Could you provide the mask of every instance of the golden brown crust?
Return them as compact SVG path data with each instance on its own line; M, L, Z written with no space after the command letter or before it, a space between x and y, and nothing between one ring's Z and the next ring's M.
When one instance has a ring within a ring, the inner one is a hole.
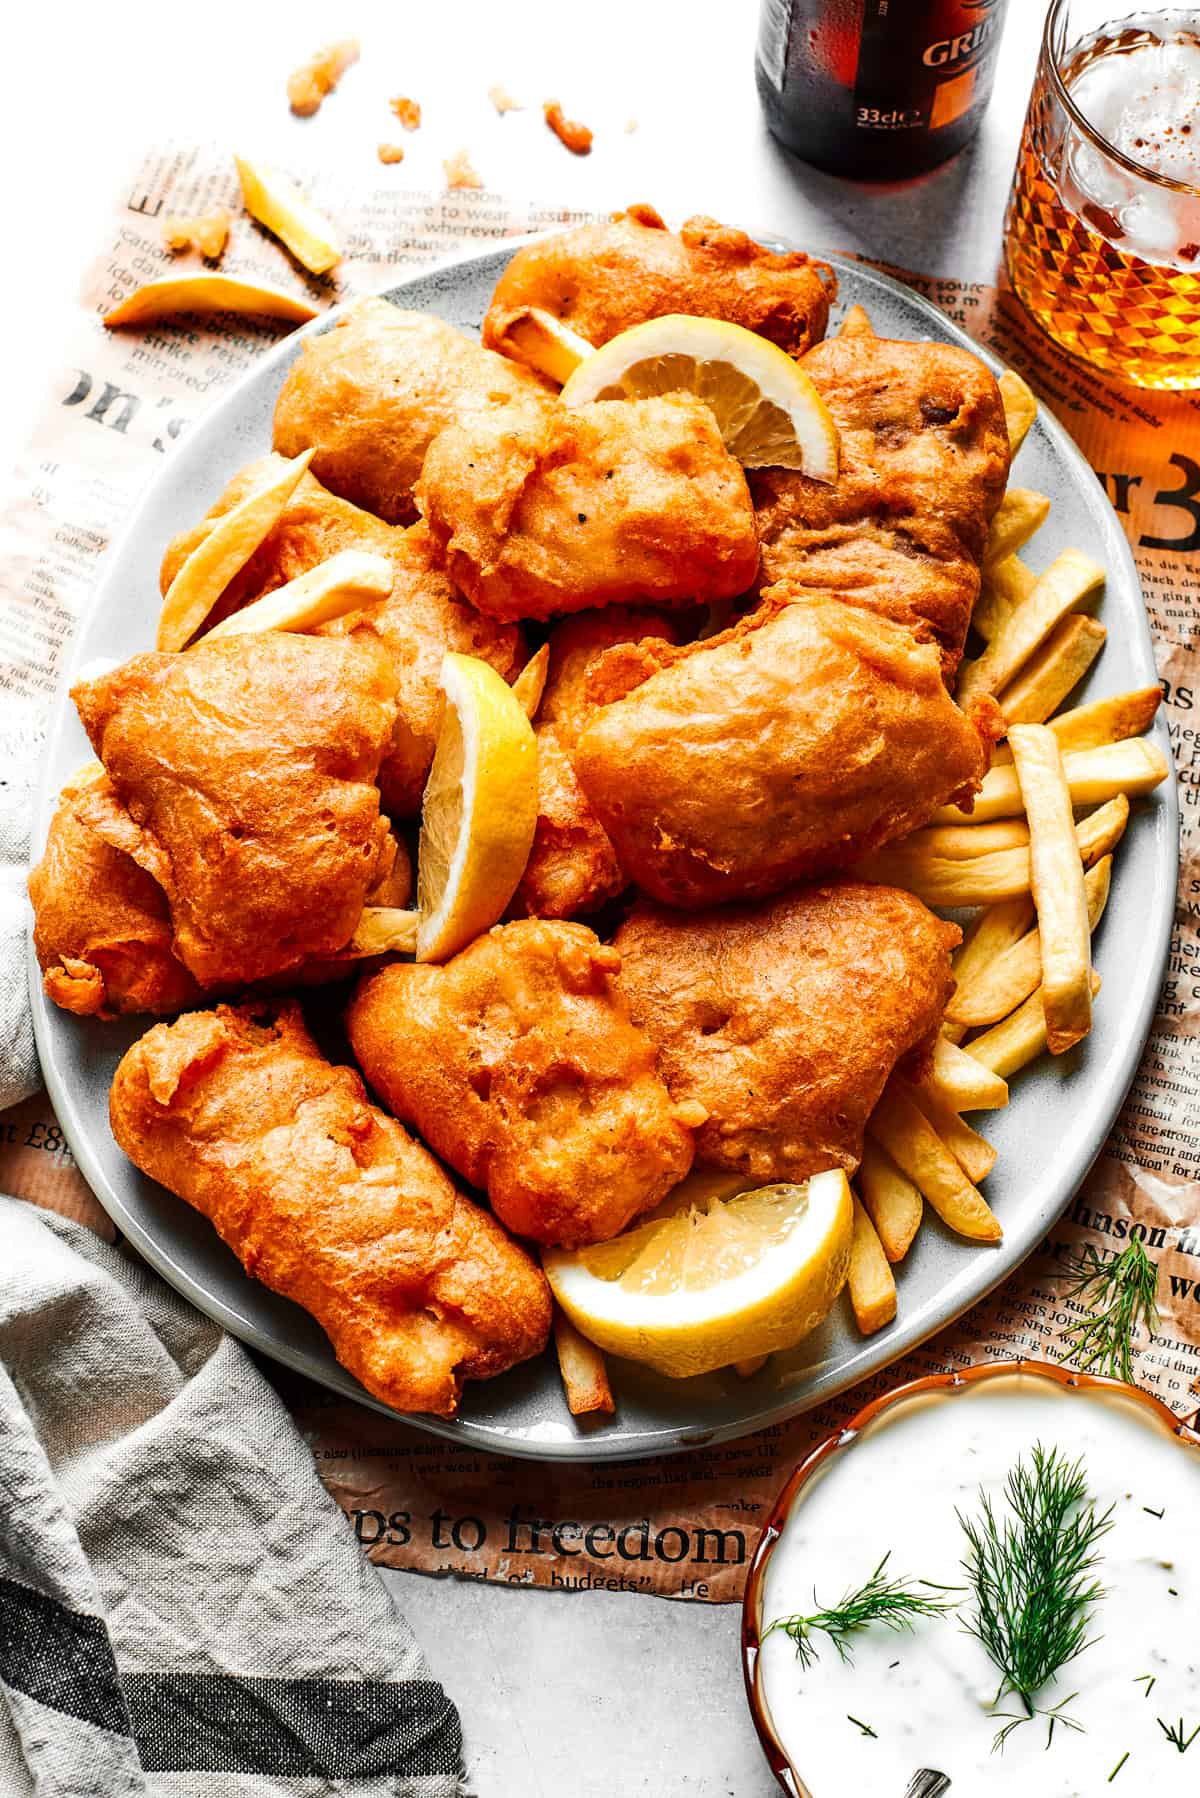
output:
M705 217L690 218L678 234L668 231L652 207L634 206L603 224L585 225L526 246L515 254L497 285L483 328L484 344L499 347L512 314L532 305L552 314L596 346L636 324L668 313L729 319L768 338L793 356L801 356L824 336L836 283L831 269L799 252L777 254L764 249L741 231Z
M782 582L790 594L812 590L887 617L939 642L947 680L957 668L980 583L980 566L989 522L1002 497L1009 467L1009 447L1002 402L994 376L976 357L954 346L853 336L824 342L803 361L840 430L840 468L834 486L783 470L756 470L750 477L762 546L763 584Z
M56 1005L79 1014L105 1018L132 1013L170 1013L196 1001L200 993L193 979L171 951L172 932L166 896L156 882L128 855L106 843L87 820L88 802L118 804L104 770L94 765L66 785L50 825L45 851L28 878L34 914L34 944L47 994Z
M931 1044L953 985L949 956L961 934L905 891L853 882L793 890L770 903L683 914L640 901L615 938L623 962L618 982L634 1018L658 1047L660 1068L674 1099L698 1101L710 1115L695 1137L697 1164L725 1168L760 1182L801 1180L828 1167L856 1168L866 1122L897 1062Z
M676 604L735 596L752 584L758 568L758 547L745 476L725 448L710 410L689 395L675 394L642 400L595 402L569 410L553 402L512 414L480 415L442 432L431 445L417 487L417 500L449 576L480 610L496 618L544 617L617 603Z
M936 649L885 620L829 600L762 610L718 638L677 649L652 642L616 648L601 660L588 685L595 698L612 698L585 726L574 749L575 771L630 880L664 903L694 907L768 895L795 881L834 872L871 848L911 832L952 796L971 794L988 766L989 745L983 731L957 708L942 683Z
M442 967L396 963L361 985L347 1014L351 1042L364 1074L389 1106L472 1184L486 1190L496 1213L516 1234L568 1246L608 1239L661 1199L687 1172L692 1156L690 1131L680 1122L658 1073L652 1044L632 1023L610 980L620 958L583 925L523 920L495 928Z
M202 985L248 984L338 949L351 935L375 878L387 822L381 817L375 777L395 720L395 681L388 658L373 634L340 640L269 633L203 643L183 655L144 654L72 691L81 718L125 810L124 833L114 840L164 888L172 912L175 952Z
M129 1050L116 1070L109 1104L114 1137L138 1167L207 1216L250 1274L308 1309L328 1334L338 1359L376 1398L400 1410L454 1414L463 1379L488 1378L541 1351L548 1337L551 1303L542 1274L493 1220L464 1197L420 1144L369 1102L357 1073L326 1062L308 1035L294 1001L193 1012L169 1026L157 1025Z
M392 523L411 523L417 515L411 494L433 436L466 411L511 408L526 399L540 397L544 391L534 375L476 344L452 326L427 313L408 312L373 297L352 304L333 329L307 338L281 389L275 412L274 448L287 457L315 447L311 472L331 491Z

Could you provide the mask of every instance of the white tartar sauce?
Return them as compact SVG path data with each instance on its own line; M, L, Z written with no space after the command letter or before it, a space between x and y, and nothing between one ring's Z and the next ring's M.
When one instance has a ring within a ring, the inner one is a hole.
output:
M1009 1515L1002 1491L1010 1468L1038 1442L1084 1460L1090 1494L1115 1517L1096 1572L1107 1593L1093 1611L1095 1640L1036 1701L1044 1709L1062 1703L1085 1733L1056 1727L1047 1750L1047 1721L1037 1717L1012 1733L1002 1753L991 1749L1000 1722L992 1708L1000 1675L954 1614L918 1620L912 1633L895 1634L877 1625L852 1637L853 1665L842 1665L827 1635L813 1636L820 1659L806 1672L790 1639L777 1630L763 1642L758 1676L777 1735L814 1798L902 1798L916 1769L934 1767L951 1777L950 1798L1019 1794L1027 1798L1196 1798L1200 1790L1200 1734L1182 1755L1156 1720L1189 1733L1200 1721L1200 1449L1173 1441L1142 1407L1119 1396L1064 1391L1035 1376L997 1377L957 1391L932 1393L890 1409L810 1481L770 1559L763 1592L762 1622L831 1605L865 1581L888 1550L887 1576L961 1586L965 1541L955 1510L978 1516L981 1490L991 1496L998 1520ZM996 1708L1011 1713L1019 1706L1009 1697ZM866 1736L851 1716L876 1732Z

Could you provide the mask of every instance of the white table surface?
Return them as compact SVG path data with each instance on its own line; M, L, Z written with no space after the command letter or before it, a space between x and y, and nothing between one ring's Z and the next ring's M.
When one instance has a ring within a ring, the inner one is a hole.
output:
M120 7L28 0L5 23L6 77L0 128L3 199L1 489L35 419L73 308L80 274L96 247L123 174L142 146L163 136L223 140L301 162L332 160L378 183L377 142L402 135L409 157L387 175L399 191L439 180L441 158L464 145L492 188L592 208L649 199L671 218L701 211L819 248L855 250L917 270L989 279L998 261L1001 220L1045 8L1042 0L1012 0L994 101L978 140L951 164L907 188L862 188L806 168L778 147L763 127L751 72L757 0L609 0L601 7L565 0L468 0L331 6L307 0L206 0L193 8L128 0ZM462 1714L475 1791L483 1798L764 1798L778 1790L763 1761L744 1707L738 1651L739 1610L603 1593L559 1595L390 1574L386 1577ZM315 121L293 121L283 93L287 73L319 44L355 33L364 58ZM570 158L544 130L536 110L550 96L597 131L591 158ZM396 130L385 99L399 91L422 101L424 127L411 138ZM498 80L532 108L500 120L485 96Z

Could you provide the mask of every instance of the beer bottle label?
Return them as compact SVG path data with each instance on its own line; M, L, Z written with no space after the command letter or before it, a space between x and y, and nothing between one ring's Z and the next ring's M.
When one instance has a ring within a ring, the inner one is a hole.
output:
M863 14L854 92L855 125L858 130L879 133L942 129L964 116L990 85L992 60L999 43L1007 0L934 0L920 8L923 29L918 32L908 0L863 0Z

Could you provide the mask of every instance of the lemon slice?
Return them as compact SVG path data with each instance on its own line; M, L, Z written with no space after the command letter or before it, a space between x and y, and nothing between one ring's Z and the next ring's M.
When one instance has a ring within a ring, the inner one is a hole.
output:
M828 1315L848 1275L853 1219L850 1189L843 1171L831 1169L802 1184L773 1185L728 1196L700 1190L690 1178L647 1220L609 1242L575 1251L546 1251L543 1264L555 1297L579 1330L605 1350L649 1365L669 1377L686 1377L793 1347Z
M443 658L441 682L447 701L432 767L423 798L418 855L418 924L415 956L422 961L443 961L499 920L523 874L532 843L537 815L537 751L532 727L517 697L493 667L473 657L450 652Z
M778 466L801 471L815 479L833 483L837 476L839 439L836 426L815 385L791 357L767 339L729 321L670 314L644 322L618 335L585 359L567 381L560 397L569 407L600 399L633 399L677 391L689 391L711 407L728 450L747 467Z

